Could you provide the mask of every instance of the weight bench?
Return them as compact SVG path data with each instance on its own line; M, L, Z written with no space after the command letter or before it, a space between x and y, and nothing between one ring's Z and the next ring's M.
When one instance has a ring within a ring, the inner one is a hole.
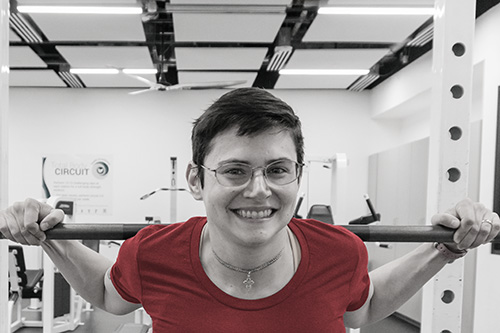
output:
M9 247L9 253L12 253L15 263L16 271L14 275L10 271L11 276L10 279L17 277L18 284L21 291L21 298L28 299L32 299L36 298L42 301L43 269L27 270L26 267L24 257L23 248L18 245L13 245Z
M43 271L42 269L28 270L26 268L24 257L23 248L18 245L9 246L9 304L8 315L10 323L10 332L13 332L22 327L25 326L25 319L22 314L22 299L36 299L42 301Z

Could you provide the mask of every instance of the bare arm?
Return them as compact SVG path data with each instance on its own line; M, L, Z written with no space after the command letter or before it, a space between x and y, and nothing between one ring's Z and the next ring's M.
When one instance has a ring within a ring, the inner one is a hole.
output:
M412 252L372 271L370 275L373 293L361 309L351 312L347 312L344 316L345 325L349 327L361 327L380 320L391 314L413 296L416 292L422 288L424 284L443 268L447 264L449 259L440 254L433 246L433 244L423 244Z
M0 213L0 231L6 238L19 243L29 245L41 245L43 249L49 256L75 291L92 304L109 312L120 314L131 312L141 305L130 303L122 299L111 282L107 273L113 263L102 255L88 248L78 241L60 240L47 240L44 231L48 230L64 220L64 213L49 206L32 199L28 199L24 202L15 204Z
M438 251L433 244L423 244L412 252L385 265L375 270L370 273L372 292L363 306L359 309L345 314L343 318L347 327L360 327L380 320L393 313L419 290L429 280L445 266L450 260ZM500 229L500 220L497 214L492 212L480 204L473 203L469 200L463 200L454 207L443 214L437 214L432 219L432 224L440 224L450 228L456 229L454 236L454 243L445 244L450 250L456 252L466 249L474 248L482 244L490 242L498 233Z
M49 256L65 278L75 291L86 300L96 306L109 312L116 314L126 314L140 307L140 304L134 304L123 300L116 290L110 279L109 272L113 263L107 258L88 248L78 241L64 241L46 240L41 245L44 250Z

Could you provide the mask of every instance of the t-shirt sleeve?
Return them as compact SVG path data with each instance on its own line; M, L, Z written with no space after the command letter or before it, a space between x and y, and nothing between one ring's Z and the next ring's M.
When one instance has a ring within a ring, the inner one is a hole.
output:
M125 241L120 248L117 259L111 270L111 280L115 288L122 298L127 301L133 303L141 303L142 289L137 257L141 238L139 234Z
M358 261L352 276L350 286L350 302L347 308L347 311L354 311L360 308L365 302L369 294L370 284L370 280L368 272L368 255L366 247L364 243L357 237L354 238L356 239L355 243L358 254Z

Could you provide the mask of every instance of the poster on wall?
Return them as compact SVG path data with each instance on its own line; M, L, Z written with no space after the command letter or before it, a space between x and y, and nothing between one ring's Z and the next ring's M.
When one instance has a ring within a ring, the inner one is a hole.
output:
M59 155L49 155L42 158L42 186L46 197L58 197L62 200L74 201L74 215L111 215L112 191L112 170L109 156L93 155Z

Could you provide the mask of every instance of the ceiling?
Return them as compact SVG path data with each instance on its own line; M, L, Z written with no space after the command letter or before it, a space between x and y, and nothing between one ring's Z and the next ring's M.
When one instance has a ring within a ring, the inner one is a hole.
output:
M69 70L73 68L128 68L157 69L157 74L140 75L152 81L184 84L234 80L244 80L239 86L252 86L270 89L346 89L356 91L372 88L432 48L432 15L397 16L335 15L318 15L319 6L433 6L433 0L183 0L105 0L106 5L140 6L143 14L129 15L91 14L27 14L17 12L17 5L47 4L74 5L75 1L53 0L10 0L10 86L17 87L122 88L145 88L147 84L127 74L72 74ZM279 66L280 60L286 69L370 69L369 75L280 75L274 66ZM477 16L497 4L500 0L477 0ZM101 0L78 0L79 5L104 5Z

